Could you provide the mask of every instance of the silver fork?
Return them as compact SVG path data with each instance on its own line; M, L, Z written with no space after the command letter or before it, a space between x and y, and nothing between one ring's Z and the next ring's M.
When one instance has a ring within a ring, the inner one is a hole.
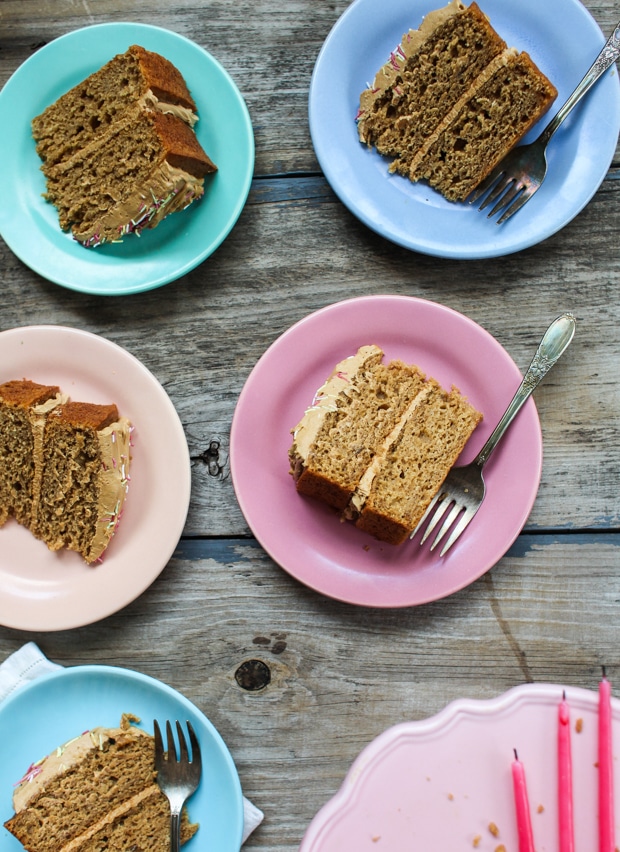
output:
M434 514L429 522L420 543L424 542L444 517L448 509L452 506L430 549L435 548L452 527L452 530L441 551L440 556L444 555L466 529L482 504L486 490L483 474L483 467L518 412L544 377L570 344L575 332L575 318L571 313L565 313L556 318L546 331L520 385L503 416L475 459L467 466L452 468L440 489L431 502L410 538L414 537L434 510Z
M170 720L166 722L167 744L165 751L159 724L154 720L155 762L158 784L170 803L171 815L170 826L171 852L179 852L180 842L181 813L184 803L197 789L201 775L201 756L199 744L195 733L189 721L187 725L191 747L191 761L188 752L187 743L179 721L175 721L179 740L179 756L178 758Z
M518 147L509 152L483 182L467 197L470 204L478 200L490 190L489 194L478 209L482 210L495 201L495 205L488 214L487 218L491 218L503 208L506 208L496 223L503 223L521 209L540 187L547 173L546 147L554 134L575 106L599 78L620 56L620 22L594 62L581 81L565 103L536 140L529 144Z

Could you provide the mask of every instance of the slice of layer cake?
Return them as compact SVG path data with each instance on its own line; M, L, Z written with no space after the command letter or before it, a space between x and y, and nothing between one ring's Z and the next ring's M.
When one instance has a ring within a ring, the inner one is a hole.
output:
M156 780L153 737L131 723L139 721L136 717L124 714L119 728L95 728L76 737L30 767L15 788L13 796L14 816L4 824L9 832L19 840L28 852L123 852L170 852L170 807ZM191 823L184 809L181 824L181 842L185 842L195 834L199 826Z
M120 417L116 406L76 402L69 402L51 411L46 422L42 445L42 471L39 502L32 530L52 551L65 548L79 552L88 563L99 560L114 534L121 515L129 483L130 445L131 426L126 418Z
M449 393L430 377L425 386L376 455L373 463L363 476L349 506L348 515L359 528L384 541L394 544L403 543L417 525L429 504L458 458L474 429L481 420L481 416L454 387Z
M37 145L37 153L48 166L67 159L80 150L122 118L125 111L137 105L174 114L193 126L197 120L196 105L181 74L175 66L165 58L138 45L132 45L125 53L117 55L101 68L63 95L32 121L32 132Z
M61 228L72 232L75 239L90 248L108 242L121 242L125 235L156 227L169 214L184 209L204 194L204 177L217 171L216 166L202 148L192 128L197 120L196 105L179 70L163 56L133 45L65 94L32 121L32 129L47 183L46 198L58 208Z
M385 67L378 72L372 86L361 94L357 121L360 140L393 160L388 169L416 181L424 179L451 201L464 200L503 157L546 112L557 95L556 90L527 55L507 46L475 3L466 8L460 0L453 0L450 4L427 15L418 30L409 30Z
M10 381L0 385L0 527L11 515L21 524L29 527L32 521L33 509L37 502L41 468L35 461L41 456L43 430L48 412L66 399L58 387L43 385L24 379Z
M383 353L377 346L366 346L359 349L356 355L340 362L317 393L311 406L293 431L294 441L289 453L291 468L299 492L322 500L337 509L343 510L348 504L363 473L372 461L377 446L391 431L424 382L424 376L418 369L396 362L386 365L382 364Z
M55 386L47 386L24 379L10 381L0 385L0 526L12 517L46 543L51 550L66 548L78 551L88 563L100 560L114 534L122 513L129 482L131 423L119 414L116 406L72 402Z
M169 214L185 208L204 193L204 175L216 172L216 167L204 152L191 128L174 115L138 110L131 111L107 133L98 137L67 160L45 170L47 179L47 198L57 207L61 228L72 230L75 239L88 246L119 240L127 234L154 227Z
M384 365L382 352L377 346L361 347L356 355L339 363L293 432L294 438L289 454L291 470L299 492L320 499L342 512L342 516L378 539L393 544L401 544L413 530L483 416L454 388L446 392L434 379L426 377L419 368L394 361Z

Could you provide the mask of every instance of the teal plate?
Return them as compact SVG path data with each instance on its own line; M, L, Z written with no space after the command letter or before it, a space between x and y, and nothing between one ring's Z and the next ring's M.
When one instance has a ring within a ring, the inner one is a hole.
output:
M11 800L14 786L30 765L85 730L99 726L117 727L123 713L133 713L142 719L141 725L148 733L153 734L153 720L190 721L195 730L201 747L203 770L200 786L188 802L188 812L191 820L200 824L198 832L183 848L184 852L240 852L243 828L243 801L239 779L233 760L219 733L199 709L183 696L165 684L146 675L122 668L91 665L67 668L39 678L24 686L0 704L0 737L3 743L0 767L0 825L10 818L13 812ZM6 852L23 850L21 845L5 828L0 828L0 847Z
M101 295L125 295L159 287L186 274L212 254L229 234L243 209L250 188L254 165L254 137L247 107L231 76L208 52L182 36L157 27L135 23L113 23L91 26L66 34L44 46L18 68L0 93L0 162L0 234L17 257L42 277L72 290ZM180 69L197 104L199 119L195 129L200 143L218 167L217 173L205 179L205 197L185 210L167 217L157 228L96 249L85 249L60 229L55 208L44 200L45 182L30 130L31 120L57 98L134 43L161 54Z

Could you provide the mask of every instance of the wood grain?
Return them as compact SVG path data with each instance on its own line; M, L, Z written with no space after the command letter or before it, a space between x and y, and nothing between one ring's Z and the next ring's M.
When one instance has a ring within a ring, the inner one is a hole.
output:
M135 669L167 682L197 704L219 729L236 760L245 794L266 812L265 821L243 848L279 852L295 851L313 814L336 792L358 751L385 729L404 720L427 718L458 697L489 698L523 682L555 682L595 689L603 663L614 680L620 672L616 623L620 613L620 510L620 396L618 385L620 298L620 155L587 208L556 235L520 253L486 261L443 260L403 250L364 227L340 202L322 176L312 148L307 121L308 85L316 57L328 32L349 4L340 0L215 0L207 5L193 0L176 7L163 0L82 0L4 0L0 5L0 86L39 46L75 28L108 21L143 21L176 31L208 49L231 73L248 103L256 137L256 168L248 203L230 236L210 259L181 279L158 290L118 299L73 293L44 280L19 261L0 238L1 329L47 322L87 329L122 345L146 365L164 386L182 419L192 460L191 506L184 535L170 563L142 597L100 623L57 633L28 633L0 627L0 661L30 638L62 665L102 663ZM341 299L370 294L404 294L437 301L467 315L496 337L524 371L547 324L566 309L577 315L578 331L570 350L535 393L544 441L544 466L539 494L525 529L503 559L476 583L448 598L421 607L392 610L357 608L331 600L301 585L275 564L254 540L237 503L230 476L230 426L237 398L255 362L280 334L309 313ZM271 679L263 689L243 689L235 673L256 660ZM586 3L606 34L620 17L615 0Z

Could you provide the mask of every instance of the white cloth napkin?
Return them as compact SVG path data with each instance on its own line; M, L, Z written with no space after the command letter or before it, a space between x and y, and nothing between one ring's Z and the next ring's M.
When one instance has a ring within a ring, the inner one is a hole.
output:
M45 674L62 668L63 667L50 661L45 657L34 642L29 642L9 656L0 666L0 702L6 698L23 685ZM244 811L244 827L242 843L246 841L249 836L262 821L264 817L264 813L244 797L243 801Z

